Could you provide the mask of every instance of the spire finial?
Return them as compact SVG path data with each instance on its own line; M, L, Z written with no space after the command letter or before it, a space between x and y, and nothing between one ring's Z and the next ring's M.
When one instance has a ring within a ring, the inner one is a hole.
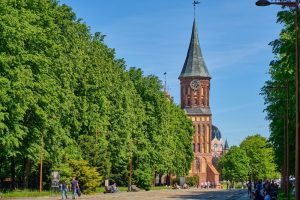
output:
M194 1L196 0L193 1L194 11L194 19L195 17L195 8L197 4L201 4L200 3L199 1Z
M164 88L164 92L166 92L167 88L166 87L166 77L167 73L165 72L164 72L165 80Z

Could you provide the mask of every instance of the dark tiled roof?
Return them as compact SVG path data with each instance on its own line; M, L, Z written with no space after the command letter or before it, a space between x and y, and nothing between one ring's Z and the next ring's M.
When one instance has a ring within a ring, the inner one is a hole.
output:
M195 19L194 18L193 28L190 42L188 52L186 57L185 62L180 75L179 78L184 77L193 77L195 76L206 77L210 78L210 76L201 52L197 31Z
M217 126L212 125L212 139L217 138L219 141L222 137L220 130L216 127Z
M211 115L211 112L209 108L184 108L185 112L189 115L204 115L202 114L207 115Z

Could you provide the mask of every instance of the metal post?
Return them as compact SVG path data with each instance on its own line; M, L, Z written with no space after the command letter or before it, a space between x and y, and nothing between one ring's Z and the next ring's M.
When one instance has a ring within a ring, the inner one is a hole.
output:
M287 135L287 120L286 118L287 114L285 111L284 124L284 148L283 146L284 152L284 156L283 173L283 182L282 180L284 192L286 197L287 197L287 192L288 194L287 187L287 155L286 157L287 153L287 143L286 139Z
M41 135L41 139L40 152L40 178L39 191L42 192L42 178L43 164L43 135Z
M287 98L286 107L286 162L286 175L287 183L286 181L287 196L287 200L291 199L290 198L289 191L289 179L290 173L289 169L290 165L289 164L290 160L289 151L289 83L287 83L286 88L286 94Z
M131 148L131 152L130 165L130 174L129 187L129 191L131 191L132 181L132 146Z
M300 200L300 162L300 147L299 124L299 67L298 46L298 9L299 9L298 5L299 1L297 0L294 2L296 3L295 8L295 15L296 41L296 128L295 141L296 139L295 146L295 194L296 200Z

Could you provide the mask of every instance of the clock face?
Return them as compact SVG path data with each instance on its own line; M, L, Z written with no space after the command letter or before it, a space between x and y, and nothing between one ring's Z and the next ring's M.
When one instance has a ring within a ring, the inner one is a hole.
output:
M192 80L190 83L190 87L194 90L195 90L199 89L200 85L200 80Z

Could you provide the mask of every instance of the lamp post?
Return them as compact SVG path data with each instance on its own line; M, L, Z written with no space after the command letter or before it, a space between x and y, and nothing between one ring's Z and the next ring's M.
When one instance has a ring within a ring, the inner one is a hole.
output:
M43 133L41 136L40 154L40 178L39 187L39 191L42 192L42 175L43 171L42 173L43 169Z
M295 196L296 200L300 200L300 145L299 124L299 74L298 47L298 18L299 0L296 0L292 2L288 1L282 1L270 2L267 0L258 0L256 3L257 6L282 5L280 6L294 7L295 9L295 25L296 39L295 43L296 65L296 72L295 70L296 76L296 82L295 80L296 88L295 92L296 106L296 121L295 128L296 126L295 139L295 190Z

